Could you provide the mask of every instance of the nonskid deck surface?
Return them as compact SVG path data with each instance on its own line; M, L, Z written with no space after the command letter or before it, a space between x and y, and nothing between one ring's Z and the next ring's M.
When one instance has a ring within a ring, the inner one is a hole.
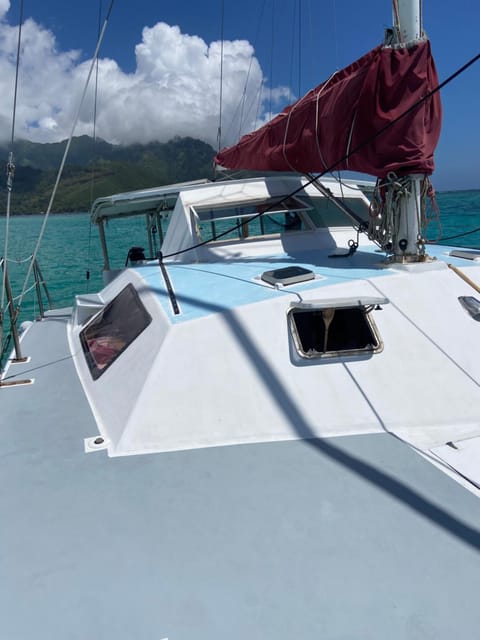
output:
M48 446L52 437L63 438L70 432L78 433L79 428L88 435L97 433L95 421L77 375L67 340L67 326L71 313L71 308L48 311L43 321L36 321L21 338L21 352L26 361L19 363L9 363L2 379L6 382L31 381L31 384L0 388L0 398L2 409L2 422L11 426L30 425L29 429L35 429L36 437L40 433ZM17 438L14 431L14 437L8 448L15 450ZM26 432L27 442L31 437Z
M475 598L480 584L478 500L398 441L386 434L301 442L214 448L187 452L109 459L104 452L84 454L79 446L79 434L60 431L52 421L44 425L8 424L2 429L0 478L2 483L1 610L3 632L7 638L48 640L96 638L123 640L135 638L221 639L315 637L382 638L450 638L459 631L467 639L477 622Z
M478 620L475 598L480 586L480 514L478 499L394 437L382 434L316 440L236 446L108 459L105 451L84 454L82 439L95 433L93 417L78 387L66 347L51 338L64 332L66 317L59 315L35 324L22 344L32 361L19 367L36 379L34 385L1 390L0 469L2 525L0 531L0 615L3 636L15 640L51 640L101 638L116 640L161 638L239 639L338 637L392 639L471 637ZM31 341L52 339L49 363L37 359Z

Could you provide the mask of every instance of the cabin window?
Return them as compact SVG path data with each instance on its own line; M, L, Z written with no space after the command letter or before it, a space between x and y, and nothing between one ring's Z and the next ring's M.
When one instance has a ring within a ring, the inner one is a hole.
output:
M93 318L80 334L81 343L93 380L98 379L152 321L151 317L143 305L133 285L129 284Z
M335 203L325 197L321 196L314 197L302 195L302 199L308 204L308 215L312 222L317 228L331 227L352 226L351 219L335 205ZM360 197L345 197L339 199L367 223L369 219L369 203Z
M309 207L297 198L289 197L280 202L278 198L251 202L233 203L226 207L191 207L196 217L195 222L201 241L216 240L242 239L309 229L304 213ZM234 228L231 232L219 238L219 235L232 228ZM268 208L269 210L263 216L257 216Z
M293 307L289 312L288 319L291 333L297 354L302 358L333 358L341 356L366 355L381 351L383 346L371 314L375 305L361 305L353 303L350 307L346 305L337 307L332 302L332 306L312 307Z

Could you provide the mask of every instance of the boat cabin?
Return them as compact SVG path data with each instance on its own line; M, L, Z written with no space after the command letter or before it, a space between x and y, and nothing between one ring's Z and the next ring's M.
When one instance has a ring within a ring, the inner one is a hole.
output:
M69 341L77 371L96 419L103 446L114 456L234 444L393 431L426 450L445 445L447 441L478 436L475 402L479 391L469 381L480 376L479 364L470 357L475 327L458 298L467 295L463 282L449 271L446 260L461 262L461 258L443 255L440 246L430 262L399 266L385 261L385 254L358 229L370 212L364 185L326 180L319 189L297 175L220 182L199 182L161 187L98 199L92 209L92 220L99 225L104 254L106 285L98 294L77 296L70 324ZM106 243L115 223L121 226L119 249ZM441 298L448 313L432 313L432 306ZM457 323L457 339L452 343L449 317ZM121 225L128 220L137 231L129 232ZM384 384L396 370L395 386Z
M361 187L366 190L370 183L339 182L333 179L323 181L324 193L301 176L288 176L217 182L199 181L144 190L96 199L92 209L92 221L98 225L102 244L105 271L113 270L112 259L107 243L105 226L114 219L139 218L144 220L143 235L138 237L139 244L129 246L119 260L134 263L157 259L161 250L163 258L178 262L200 262L227 258L250 253L254 244L258 255L258 243L301 232L311 235L332 228L350 228L352 224L348 211L368 225L369 202Z

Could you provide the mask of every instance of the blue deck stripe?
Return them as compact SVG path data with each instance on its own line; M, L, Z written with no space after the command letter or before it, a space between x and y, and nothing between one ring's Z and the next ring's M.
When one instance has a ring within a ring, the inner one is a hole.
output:
M157 294L163 308L173 323L180 323L212 314L280 296L291 295L292 291L303 291L349 281L369 279L392 274L391 270L383 266L384 254L367 247L357 251L353 257L331 259L325 251L300 253L297 260L286 254L267 259L249 260L228 260L212 263L177 264L165 264L181 309L181 315L173 314L167 290L159 269L152 265L136 267L136 271ZM318 279L277 290L259 283L258 278L265 271L282 268L295 265L314 271ZM449 246L428 246L428 255L459 266L471 266L477 263L448 256Z

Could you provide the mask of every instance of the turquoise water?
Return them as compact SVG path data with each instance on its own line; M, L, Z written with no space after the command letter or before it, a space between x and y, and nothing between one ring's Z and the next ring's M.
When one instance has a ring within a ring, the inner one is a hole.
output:
M54 215L50 217L38 258L39 263L56 307L71 306L75 294L97 291L102 285L102 255L96 226L90 226L88 213ZM441 213L440 218L443 238L445 238L480 227L480 191L447 192L436 194ZM26 272L26 264L16 264L32 254L43 220L41 215L13 217L10 222L10 237L8 255L13 262L9 262L9 270L14 296L21 292ZM124 264L129 247L136 245L145 246L144 220L138 219L116 220L106 229L112 266L119 267ZM444 243L460 246L480 248L480 231ZM21 319L27 319L38 313L35 298L35 292L31 291L25 296ZM0 255L3 255L5 223L4 217L0 222ZM428 238L437 238L438 226L432 222L428 232ZM87 269L90 273L90 280L86 278Z
M71 306L75 294L97 291L102 285L102 273L103 261L97 227L90 224L89 215L85 213L54 215L50 216L37 258L55 307ZM8 249L9 271L14 296L21 293L29 263L23 263L33 252L43 221L43 215L13 216L10 221L10 236ZM113 266L123 266L130 245L145 245L144 221L140 219L132 219L128 221L117 220L107 228L108 243ZM35 292L31 291L24 298L24 318L28 312L36 312ZM2 219L0 232L1 254L4 248L5 219ZM90 271L90 280L85 276Z

